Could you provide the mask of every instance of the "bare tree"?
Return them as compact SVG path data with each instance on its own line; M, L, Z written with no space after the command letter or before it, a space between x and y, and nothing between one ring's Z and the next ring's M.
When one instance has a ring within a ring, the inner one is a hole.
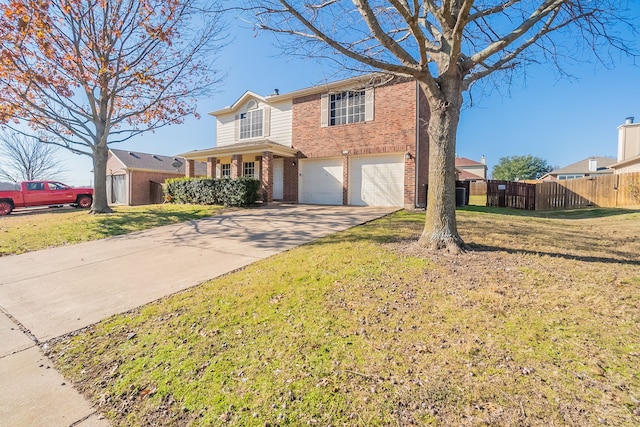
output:
M0 135L0 158L2 158L2 162L0 162L0 178L14 182L44 179L61 179L61 175L66 171L65 167L58 155L58 148L55 146L41 143L36 139L18 134L5 132Z
M135 135L170 124L181 123L187 115L195 115L195 102L197 97L210 95L222 80L214 67L216 51L223 46L226 32L218 0L14 0L0 4L0 121L16 130L21 128L13 123L26 123L36 131L41 141L65 147L75 153L92 156L95 187L92 213L110 212L106 195L106 164L109 144L125 141Z
M584 53L592 53L603 62L610 61L614 53L630 54L632 47L621 34L626 31L630 38L636 33L625 7L630 2L610 0L383 0L252 0L253 11L257 18L257 28L293 36L292 43L283 42L287 50L336 60L337 52L343 66L381 70L385 72L416 79L428 100L431 116L428 124L429 146L429 191L425 225L420 242L427 247L459 253L465 246L457 231L455 208L455 155L456 137L464 93L476 83L490 76L511 75L532 63L545 62L553 63L562 74L565 59L587 58Z

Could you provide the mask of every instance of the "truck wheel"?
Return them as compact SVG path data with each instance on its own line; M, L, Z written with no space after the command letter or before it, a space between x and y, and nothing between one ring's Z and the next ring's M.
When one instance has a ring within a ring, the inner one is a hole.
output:
M8 215L12 212L13 208L13 206L10 202L6 201L0 201L0 216L7 215Z
M92 197L90 196L84 195L77 198L77 206L84 209L89 208L91 207L92 203Z

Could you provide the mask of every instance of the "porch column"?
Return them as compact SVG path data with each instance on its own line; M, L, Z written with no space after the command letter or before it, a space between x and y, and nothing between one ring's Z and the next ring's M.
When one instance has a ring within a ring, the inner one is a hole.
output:
M243 174L243 156L241 155L234 155L232 156L231 167L231 178L234 179L242 176Z
M343 199L342 204L346 206L347 204L348 206L348 194L349 190L348 186L349 178L349 158L348 154L344 154L346 155L343 155Z
M264 204L267 204L273 202L273 153L269 151L262 152L261 171L260 175L262 196Z
M185 163L185 177L194 177L195 175L195 161L193 160L187 160Z
M216 178L216 170L217 158L215 157L208 157L207 162L207 177L210 178Z

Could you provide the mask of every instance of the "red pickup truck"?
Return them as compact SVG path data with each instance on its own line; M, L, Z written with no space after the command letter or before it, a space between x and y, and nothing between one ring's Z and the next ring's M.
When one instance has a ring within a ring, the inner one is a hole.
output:
M27 181L20 183L20 190L4 191L0 191L0 216L10 214L16 208L70 204L82 208L88 208L92 205L93 193L93 188L76 188L54 181Z

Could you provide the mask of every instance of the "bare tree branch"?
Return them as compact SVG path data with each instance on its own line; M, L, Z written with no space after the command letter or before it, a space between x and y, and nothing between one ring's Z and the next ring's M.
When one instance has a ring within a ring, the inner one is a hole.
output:
M17 130L25 123L38 134L40 141L66 148L75 153L89 154L93 159L95 188L93 212L108 211L105 186L108 145L125 141L136 135L168 125L182 122L187 116L195 115L196 98L213 94L224 77L215 68L215 53L225 45L226 26L222 18L222 0L100 0L64 1L15 0L0 7L0 121Z
M292 37L287 51L337 61L341 58L343 67L353 69L356 62L368 70L379 70L401 76L411 76L417 80L427 99L431 115L428 125L430 162L427 217L421 242L431 247L461 248L462 243L455 226L454 185L454 170L456 135L464 94L478 82L499 75L509 84L517 73L526 70L527 65L542 61L553 64L561 74L568 74L564 67L566 60L595 57L603 63L612 63L610 55L614 52L637 58L638 25L622 3L615 0L542 0L538 1L504 0L342 0L326 1L313 6L302 0L251 0L257 28ZM625 31L629 37L620 36Z
M0 134L0 158L2 158L0 165L0 177L14 182L47 179L61 179L63 174L66 170L65 166L59 159L57 150L54 146L42 143L35 138L13 133L4 132Z

